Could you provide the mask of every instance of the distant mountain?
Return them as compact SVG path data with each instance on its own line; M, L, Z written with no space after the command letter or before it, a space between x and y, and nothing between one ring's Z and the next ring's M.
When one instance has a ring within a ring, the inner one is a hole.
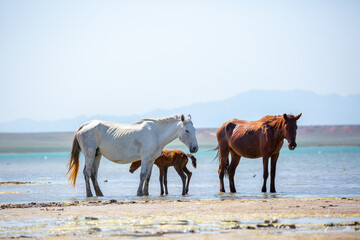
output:
M64 120L52 121L36 121L25 119L4 123L0 123L0 132L46 132L75 131L80 124L93 119L98 119L116 122L127 123L132 123L144 117L150 117L155 118L169 116L175 114L191 114L195 127L208 128L217 128L224 122L230 119L235 118L249 120L256 120L265 115L276 115L285 113L298 114L302 111L303 115L299 121L299 125L351 125L360 124L360 94L352 95L345 97L334 94L326 95L319 95L309 91L302 91L298 90L288 91L274 91L251 91L238 94L225 100L203 103L198 103L170 110L155 110L142 115L120 116L106 116L98 115L90 117L81 116L77 118Z

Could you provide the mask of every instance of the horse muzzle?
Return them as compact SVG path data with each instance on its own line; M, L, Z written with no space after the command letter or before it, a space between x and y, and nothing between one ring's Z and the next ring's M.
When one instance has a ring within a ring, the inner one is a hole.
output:
M196 153L198 151L198 147L197 146L195 147L190 147L189 150L191 153Z
M290 143L288 146L289 150L294 150L297 146L298 145L294 142L295 143Z

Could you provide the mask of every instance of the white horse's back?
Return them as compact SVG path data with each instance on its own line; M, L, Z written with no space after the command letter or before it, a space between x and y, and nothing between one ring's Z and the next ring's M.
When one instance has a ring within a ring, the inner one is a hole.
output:
M77 136L81 147L86 144L86 148L91 148L109 160L121 164L130 163L141 158L140 154L140 144L136 139L142 135L144 135L144 128L145 124L123 124L101 121L97 120L93 120L82 125L82 129L78 132Z

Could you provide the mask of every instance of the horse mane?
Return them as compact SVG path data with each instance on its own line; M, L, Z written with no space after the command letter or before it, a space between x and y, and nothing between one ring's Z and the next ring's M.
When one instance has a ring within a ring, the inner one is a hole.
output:
M281 115L271 116L273 115L267 115L259 120L259 122L272 128L279 129L280 129L284 126L285 122L283 116Z
M147 121L151 121L164 123L168 123L173 122L177 120L180 120L181 119L181 115L176 115L172 116L163 118L155 119L157 118L144 118L136 122L135 124L137 124Z

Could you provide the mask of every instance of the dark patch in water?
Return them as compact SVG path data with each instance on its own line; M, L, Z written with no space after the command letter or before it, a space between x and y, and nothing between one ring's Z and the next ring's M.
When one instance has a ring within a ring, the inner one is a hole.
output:
M33 184L49 184L52 182L28 182L12 181L7 181L5 182L0 182L0 185L18 185Z

